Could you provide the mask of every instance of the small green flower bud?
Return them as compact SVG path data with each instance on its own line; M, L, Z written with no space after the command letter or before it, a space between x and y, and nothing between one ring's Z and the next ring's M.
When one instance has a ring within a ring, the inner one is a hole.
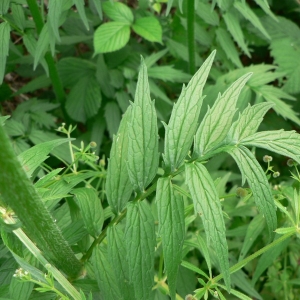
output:
M292 167L297 165L297 163L292 159L288 159L287 164L289 167Z
M241 187L238 187L236 191L236 195L241 198L242 198L248 195L248 194L247 190Z
M266 162L271 162L273 160L272 156L266 155L263 157L263 161Z
M99 165L103 167L105 167L105 161L106 160L102 159L99 161Z
M273 177L276 178L280 176L280 173L278 171L273 173Z
M97 143L93 141L91 142L90 143L90 147L92 148L96 148L97 147Z

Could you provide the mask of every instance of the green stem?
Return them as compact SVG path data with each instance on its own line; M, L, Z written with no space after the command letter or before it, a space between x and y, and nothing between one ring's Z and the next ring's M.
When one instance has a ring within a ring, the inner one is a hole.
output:
M41 252L28 237L24 232L22 229L19 228L13 231L13 232L26 247L37 259L53 276L69 295L73 297L73 299L80 300L81 298L80 294L79 293L71 284L61 273L60 271L50 264L42 254ZM2 208L1 210L2 216L4 220L7 224L15 224L15 223L14 219L7 215L5 217L5 213ZM35 280L31 280L32 282ZM55 291L58 292L60 291Z
M77 277L81 271L82 265L73 252L47 209L37 193L32 183L27 176L15 154L9 139L4 130L3 126L0 126L0 139L1 143L0 160L1 171L0 174L0 192L2 200L14 211L26 229L28 235L41 249L49 260L53 263L70 277Z
M195 0L188 0L186 1L187 5L187 41L188 45L189 65L189 70L190 74L194 74L195 72L195 43L194 30L195 10Z
M49 72L49 74L53 87L57 99L61 105L62 113L63 111L64 118L67 123L70 123L70 119L65 109L65 101L66 99L65 94L61 80L59 76L55 62L50 52L45 53L45 59L48 66ZM43 28L44 24L44 22L38 5L36 0L27 0L27 3L31 13L36 26L37 32L39 34L40 34Z
M287 233L279 238L268 245L262 248L253 254L244 259L237 263L229 269L230 273L231 274L236 272L242 268L248 263L257 257L261 255L267 251L271 249L285 240L296 233L297 229L295 227L295 230L296 231ZM213 278L212 282L215 283L222 279L223 277L223 275L221 274Z

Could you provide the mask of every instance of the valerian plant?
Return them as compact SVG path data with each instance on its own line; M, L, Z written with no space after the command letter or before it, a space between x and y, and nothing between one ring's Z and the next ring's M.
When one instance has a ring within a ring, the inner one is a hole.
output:
M199 118L202 106L205 101L203 90L215 56L214 50L183 90L173 108L168 124L164 124L165 132L163 154L159 155L159 139L156 109L151 99L146 65L142 58L134 101L125 112L118 131L113 140L107 171L103 169L104 163L102 159L99 167L91 162L90 147L73 148L71 142L72 126L67 131L63 125L59 130L67 135L67 139L45 143L34 147L17 159L1 125L0 130L0 139L3 145L0 154L1 173L0 182L2 225L2 237L17 263L24 271L26 281L31 287L26 286L29 299L34 284L40 279L38 292L51 292L75 299L83 299L91 293L94 299L153 299L156 293L168 294L173 299L196 299L207 298L209 294L222 299L231 294L240 299L251 299L233 287L233 283L250 296L261 297L247 281L243 288L240 281L230 275L239 272L261 254L275 259L292 236L299 232L299 190L283 188L280 195L290 202L291 214L275 197L265 172L258 162L252 149L258 147L286 156L300 163L300 135L293 131L278 130L257 132L259 126L268 110L274 106L269 103L259 103L237 112L238 97L252 74L245 74L218 96L213 106L209 107L203 118ZM207 165L221 153L227 154L234 159L242 175L242 185L248 184L259 212L248 227L239 260L231 260L226 233L226 213L220 200L218 180L214 180ZM29 178L53 148L64 142L70 145L72 163L66 171L61 173L62 169L53 169L33 185ZM189 291L191 295L181 294L178 279L184 271L189 270L196 274L200 285ZM257 236L266 230L266 245L249 256L245 256L253 244L254 228ZM200 266L189 259L189 251L195 248L200 250L207 266ZM277 206L285 214L290 215L279 229L276 211ZM254 283L269 265L262 263L252 279ZM92 171L80 171L81 161L89 162ZM197 227L196 231L189 228L192 224ZM106 190L106 198L99 192Z

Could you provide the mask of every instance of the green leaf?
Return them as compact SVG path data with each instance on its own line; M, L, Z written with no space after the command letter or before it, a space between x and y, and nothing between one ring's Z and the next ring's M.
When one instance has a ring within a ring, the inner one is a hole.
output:
M76 7L80 17L83 23L87 30L89 30L89 25L85 12L84 4L85 6L84 0L73 0L73 4L74 3Z
M131 117L131 107L124 115L121 121L119 129L117 135L113 139L107 171L106 186L106 191L107 199L109 204L112 208L115 214L119 213L123 210L133 191L133 187L130 181L127 168L128 144L128 139L127 130L128 122Z
M11 6L12 14L15 24L23 31L26 26L26 20L24 12L24 8L19 4L11 3Z
M60 23L60 17L62 12L62 8L63 0L55 0L57 1L50 0L48 3L48 21L52 30L51 30L58 41L60 41L59 29ZM46 25L44 25L43 29L48 26Z
M271 40L271 38L268 33L265 29L263 25L261 23L259 19L249 6L248 6L246 2L234 2L234 6L245 18L246 19L250 21L254 27L256 27L267 39Z
M219 263L221 271L223 274L227 290L230 291L230 276L229 269L228 248L226 240L225 225L220 200L212 179L207 170L201 163L196 162L194 163L186 164L186 181L193 199L194 205L195 213L199 214L202 219L207 238L207 243L215 250Z
M158 42L162 44L162 28L158 20L154 17L143 17L138 19L137 19L133 25L132 24L132 29L139 35L145 39L151 42Z
M210 277L211 279L212 277L212 270L211 262L209 254L209 250L207 245L198 232L196 236L197 237L198 247L199 249L203 255L207 265Z
M238 19L235 14L231 11L227 11L223 16L225 22L228 30L231 34L233 38L241 48L248 57L251 57L250 53L245 43L244 38L243 32L241 28L240 23Z
M83 77L71 90L67 98L66 105L66 109L70 116L75 120L84 123L88 119L96 115L101 105L102 98L98 83L94 77Z
M9 50L10 32L10 28L9 23L5 22L4 22L0 24L0 41L1 39L0 48L0 85L2 84L5 73L6 61L6 57L8 56Z
M107 126L108 131L111 138L113 137L113 135L117 133L119 126L121 118L121 115L119 107L116 102L108 102L104 108L105 112L104 114Z
M184 205L182 197L174 193L174 189L171 181L169 177L165 177L158 180L156 192L156 200L158 215L159 229L159 234L162 239L162 243L164 259L171 299L175 299L178 269L181 262L182 250L185 234L184 211Z
M91 0L91 1L95 7L99 17L102 21L103 18L102 7L102 3L100 1L96 0Z
M148 70L148 76L151 78L160 79L164 81L179 82L187 82L191 77L190 75L174 68L171 66L156 66L149 69Z
M103 298L104 299L124 299L119 289L119 284L116 277L111 265L108 260L107 255L107 249L102 246L97 245L94 249L92 259L95 276L96 279Z
M27 281L28 282L21 281L20 279L16 278L12 278L9 289L10 289L10 295L11 299L19 299L26 300L30 299L30 296L33 290L33 288L35 284L31 282Z
M155 235L154 220L149 205L144 201L135 203L130 202L127 207L125 239L126 243L127 259L129 264L130 280L133 284L135 293L135 299L148 300L152 299L152 289L154 282L154 272L153 268L154 262L154 256L156 241Z
M77 202L80 208L84 223L86 228L90 235L94 237L94 238L98 237L101 232L104 220L104 214L100 199L98 197L97 193L94 189L90 188L77 188L71 192L76 196Z
M250 135L254 134L257 130L262 121L264 116L271 107L275 106L271 103L262 103L252 106L249 104L247 108L240 114L238 120L233 123L228 133L228 138L237 144L242 140Z
M291 238L289 238L279 243L264 253L263 254L258 261L257 265L256 266L255 271L252 278L252 285L254 286L257 281L266 269L274 263L281 253L291 242ZM280 234L276 234L275 241L279 238L280 238Z
M231 295L232 294L238 298L238 299L247 300L251 300L253 299L240 292L236 290L232 289L230 291ZM224 289L225 289L225 286L224 286L220 284L217 285L221 287Z
M233 83L222 95L218 94L218 98L211 109L209 108L200 125L197 131L195 136L194 147L194 155L198 157L203 155L210 151L223 141L227 134L231 126L232 120L236 112L236 104L240 93L242 89L252 74L253 73L248 73L243 76Z
M108 249L108 258L110 262L116 276L118 282L120 286L120 290L124 293L124 299L134 299L134 292L132 284L129 280L129 267L128 262L125 258L126 256L125 239L123 231L120 229L120 225L115 226L109 226L107 231Z
M48 50L50 42L49 32L48 23L46 23L43 27L36 45L36 48L34 54L34 68L35 70L39 62L43 59L45 54ZM50 1L50 3L52 2L56 2L54 1Z
M273 131L265 131L259 132L245 138L239 142L243 145L252 146L263 148L273 152L279 153L280 154L291 158L300 163L300 135L294 131L275 130Z
M196 12L198 16L204 20L206 24L209 24L214 26L218 26L219 24L219 17L216 11L211 9L211 5L210 4L199 1L197 4L197 7Z
M128 135L129 139L128 150L128 168L129 176L135 190L143 191L152 180L156 174L158 166L158 161L159 157L158 150L158 138L157 119L154 104L150 97L149 85L147 75L147 68L142 58L142 61L137 84L135 96L135 101L132 105L131 118L128 125Z
M165 125L166 130L165 139L165 152L163 156L166 166L170 168L172 172L181 164L188 153L189 150L193 141L194 135L198 125L197 123L203 99L202 94L203 88L207 79L215 55L215 51L213 51L190 81L187 87L184 86L177 102L174 106L172 112L168 125Z
M275 63L279 65L279 71L284 71L287 75L287 80L284 86L284 90L289 93L296 94L300 92L300 67L299 63L300 49L297 45L297 41L290 37L284 37L280 39L273 40L271 44L271 54L274 58Z
M123 22L110 22L102 25L95 31L94 36L94 44L95 54L102 53L112 52L118 50L122 48L126 45L129 40L130 36L130 26Z
M293 226L294 227L289 227L279 228L274 231L278 234L294 233L296 234L297 232L297 227Z
M31 177L32 173L34 172L36 168L40 166L42 162L46 160L49 156L48 155L54 148L61 145L62 144L70 141L70 139L58 139L51 141L42 143L34 146L18 155L18 158L22 166L28 177Z
M120 2L115 2L107 1L102 3L103 10L108 17L114 21L119 22L126 23L130 25L133 23L134 19L133 13L132 13L130 8L126 5L125 4Z
M244 239L243 245L239 256L239 261L243 259L244 259L252 245L254 244L257 238L261 233L263 230L265 226L265 220L261 214L260 214L253 218L252 220L248 226L245 238Z
M233 148L228 153L233 157L237 164L242 174L243 178L243 185L246 179L247 179L255 199L255 202L259 210L263 215L266 221L269 233L269 237L272 238L274 234L273 232L277 227L276 207L275 205L267 178L263 170L254 156L250 150L241 145L241 146Z
M278 22L278 20L276 16L274 15L270 9L270 8L269 4L267 0L254 0L264 11L267 14L271 17L276 21Z
M144 59L145 61L145 63L148 69L148 73L149 72L151 67L159 60L168 53L168 49L164 49L164 50L159 51L151 54Z
M243 66L239 58L239 54L230 36L226 30L220 27L216 30L216 32L217 40L229 59L239 68L242 68Z
M7 12L9 8L10 2L10 0L2 0L0 3L0 15L5 15Z

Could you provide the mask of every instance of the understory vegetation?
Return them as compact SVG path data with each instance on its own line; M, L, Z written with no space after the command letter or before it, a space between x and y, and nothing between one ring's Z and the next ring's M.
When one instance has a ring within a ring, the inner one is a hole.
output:
M144 300L241 299L300 299L300 244L299 240L300 196L300 134L300 5L299 1L261 0L141 0L137 1L67 0L0 0L0 9L0 300L55 299L104 299Z

